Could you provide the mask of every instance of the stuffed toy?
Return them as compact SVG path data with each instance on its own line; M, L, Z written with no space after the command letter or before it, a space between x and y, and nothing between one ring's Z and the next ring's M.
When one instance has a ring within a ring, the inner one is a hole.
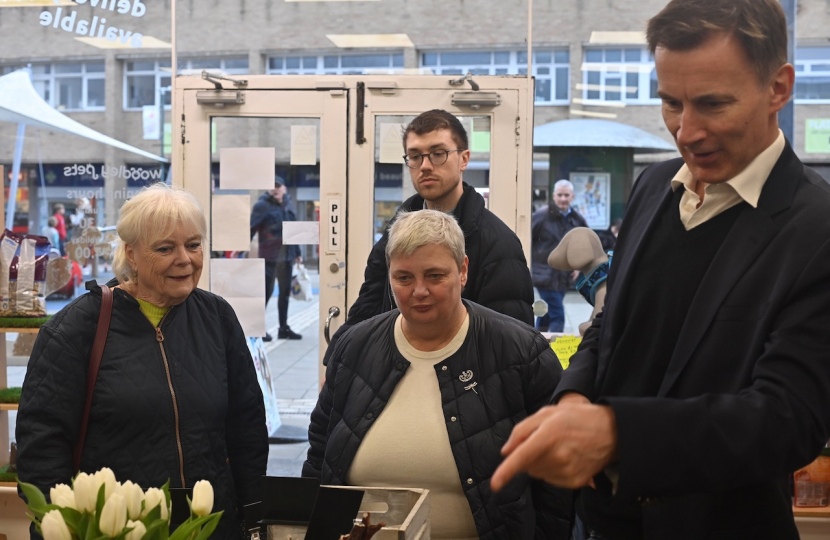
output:
M580 275L576 282L576 288L594 308L589 320L579 325L579 331L582 336L596 315L601 311L604 304L606 289L606 282L611 258L603 250L601 242L598 236L591 228L579 227L571 230L564 236L558 245L550 254L547 261L550 266L558 270L571 271L579 271Z

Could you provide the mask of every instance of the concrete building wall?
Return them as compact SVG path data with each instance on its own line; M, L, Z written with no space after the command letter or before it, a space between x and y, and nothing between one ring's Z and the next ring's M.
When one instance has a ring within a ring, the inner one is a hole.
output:
M527 0L384 0L373 2L290 2L271 0L180 0L177 4L177 36L180 59L204 56L247 57L251 74L265 72L268 56L287 53L328 54L372 52L401 52L401 49L338 49L326 35L333 34L407 34L415 46L404 51L406 67L416 66L421 52L455 50L524 49L527 32ZM40 12L56 13L56 8L5 8L0 9L0 66L45 62L106 62L107 112L69 112L68 116L131 145L158 154L159 141L143 141L141 112L123 110L124 68L129 61L169 58L169 49L98 49L75 39L75 34L38 24ZM569 85L572 98L582 97L576 86L582 82L583 51L594 31L643 31L648 18L665 6L665 0L536 0L533 5L533 38L536 47L569 47L571 71ZM27 143L24 149L24 162L118 162L139 163L147 160L77 138L43 131L39 135L40 145ZM617 114L616 121L631 124L670 141L657 105L636 105L618 109L571 104L536 106L535 125L573 117L571 109ZM171 38L170 0L145 0L146 14L140 18L119 14L108 14L106 24L169 42ZM830 0L799 0L798 43L809 45L827 45L830 34ZM830 154L804 154L804 126L806 119L830 117L830 105L800 105L796 106L795 149L803 159L816 163L830 163ZM0 162L11 162L15 126L0 123ZM64 8L64 14L75 10L78 21L104 15L103 10L86 5ZM255 130L261 140L274 138L265 128ZM233 140L236 135L220 133L221 140Z

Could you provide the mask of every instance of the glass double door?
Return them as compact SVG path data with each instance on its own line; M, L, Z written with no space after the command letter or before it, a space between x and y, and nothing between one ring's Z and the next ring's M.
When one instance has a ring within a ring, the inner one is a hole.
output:
M220 95L210 83L190 76L177 78L174 142L174 181L195 194L205 209L211 237L211 262L205 266L200 287L211 289L212 274L232 267L219 259L257 258L258 239L251 241L248 220L254 204L267 195L275 179L286 185L286 207L291 206L296 222L283 240L297 245L312 284L313 300L289 300L288 325L303 336L303 345L271 342L265 349L279 345L313 361L302 369L315 374L312 383L316 383L327 335L335 333L358 294L368 254L400 203L415 192L403 160L401 129L422 111L438 108L457 114L468 132L472 151L471 164L463 179L487 197L489 207L526 241L529 229L532 120L532 103L525 78L493 77L476 78L482 92L487 92L491 101L476 105L458 104L463 99L470 100L472 92L448 85L442 78L407 76L351 76L334 78L278 76L252 76L242 88L225 83L221 95L237 91L244 103L216 104ZM264 302L244 304L265 311L265 330L278 340L277 293L265 309ZM246 296L245 287L263 289L246 270L239 273L238 294Z

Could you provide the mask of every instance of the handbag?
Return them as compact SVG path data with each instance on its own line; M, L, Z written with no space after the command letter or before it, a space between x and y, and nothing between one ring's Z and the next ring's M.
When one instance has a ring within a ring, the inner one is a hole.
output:
M73 464L74 472L77 473L80 469L81 456L85 441L91 407L94 388L102 359L105 344L111 319L113 300L113 292L107 285L101 288L102 295L101 306L96 331L90 356L87 377L87 387L85 403L78 440L73 455Z

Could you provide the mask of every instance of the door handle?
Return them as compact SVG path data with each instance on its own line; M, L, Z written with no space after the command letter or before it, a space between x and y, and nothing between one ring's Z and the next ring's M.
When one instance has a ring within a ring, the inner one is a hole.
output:
M335 306L331 306L329 309L325 324L324 331L324 335L327 345L330 343L330 323L332 318L340 315L340 311L339 307Z

